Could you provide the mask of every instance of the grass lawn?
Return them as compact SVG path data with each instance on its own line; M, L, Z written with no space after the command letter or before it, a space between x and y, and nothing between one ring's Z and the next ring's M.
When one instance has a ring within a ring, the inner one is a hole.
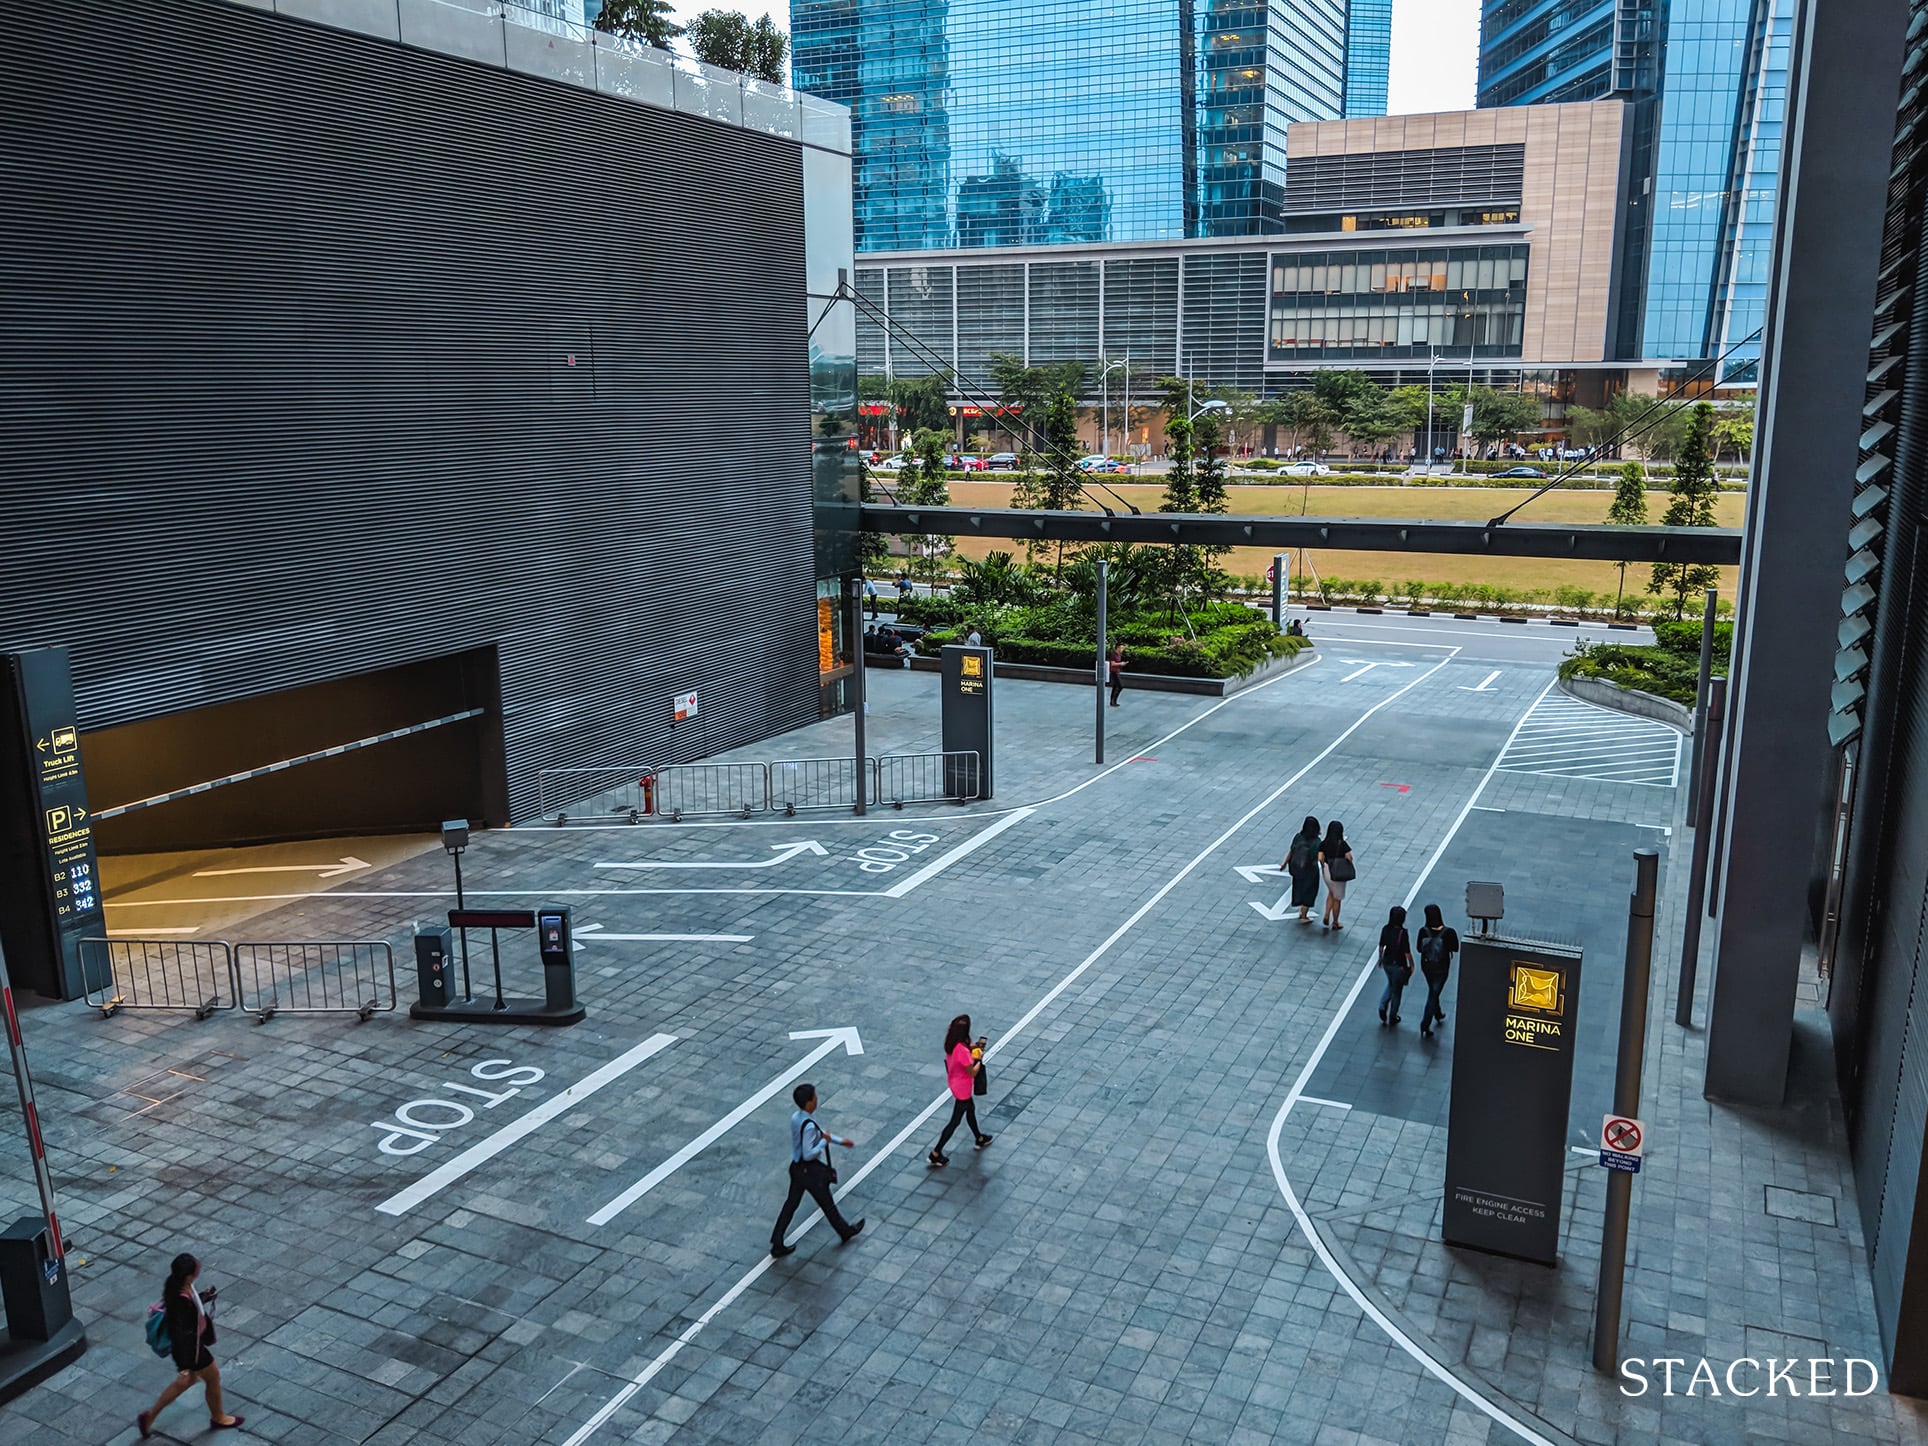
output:
M1229 511L1243 515L1299 515L1303 498L1307 516L1382 517L1422 520L1487 520L1532 495L1529 490L1484 488L1234 485L1229 488ZM1323 577L1480 583L1524 591L1573 586L1611 595L1618 587L1619 571L1614 563L1552 559L1316 550L1307 552L1310 567ZM1610 491L1554 491L1525 508L1517 521L1603 523L1613 495ZM1009 506L1008 482L952 482L952 504L987 508ZM1262 548L1236 548L1224 564L1233 575L1262 575L1273 554ZM1155 510L1162 491L1158 484L1112 484L1114 489L1147 512ZM1742 525L1744 494L1722 493L1715 502L1718 524L1730 528ZM977 559L994 550L1016 550L1022 545L1009 540L960 538L960 553ZM1668 505L1668 493L1657 491L1648 493L1649 518L1657 523ZM1628 592L1643 591L1649 574L1645 564L1627 568ZM1736 569L1722 568L1722 598L1733 599ZM1295 553L1293 571L1303 567Z

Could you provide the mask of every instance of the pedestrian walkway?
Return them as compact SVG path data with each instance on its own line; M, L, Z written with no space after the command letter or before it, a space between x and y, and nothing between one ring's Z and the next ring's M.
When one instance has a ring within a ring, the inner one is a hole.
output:
M1507 749L1499 767L1504 771L1563 778L1672 788L1678 785L1682 734L1667 725L1601 707L1556 693L1548 695L1537 704Z

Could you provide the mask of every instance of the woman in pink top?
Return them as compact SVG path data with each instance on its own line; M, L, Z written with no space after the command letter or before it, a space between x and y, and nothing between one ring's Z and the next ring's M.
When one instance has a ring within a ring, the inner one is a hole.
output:
M928 1158L931 1167L942 1167L949 1161L943 1150L962 1120L968 1120L979 1150L992 1143L993 1137L979 1130L974 1101L977 1080L982 1071L983 1039L972 1042L970 1016L960 1014L950 1023L944 1047L948 1085L954 1101L952 1116Z

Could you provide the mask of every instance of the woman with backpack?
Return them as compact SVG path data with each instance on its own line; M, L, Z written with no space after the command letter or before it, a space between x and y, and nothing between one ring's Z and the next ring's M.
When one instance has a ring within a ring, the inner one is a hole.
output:
M951 1021L944 1043L947 1082L954 1102L952 1115L927 1159L932 1168L944 1167L949 1161L943 1150L961 1121L968 1121L978 1149L984 1149L994 1137L981 1131L976 1118L974 1096L986 1087L982 1059L986 1041L980 1038L973 1042L971 1038L971 1021L969 1015L959 1015Z
M1335 819L1329 822L1325 835L1318 848L1317 863L1327 889L1327 897L1322 919L1323 927L1329 930L1343 929L1340 915L1347 884L1356 878L1356 869L1341 821Z
M1301 831L1292 840L1280 870L1288 872L1292 883L1290 904L1300 910L1298 922L1307 924L1311 922L1309 910L1316 901L1321 878L1318 860L1321 837L1321 825L1315 817L1309 815L1304 818Z
M1449 978L1452 961L1460 946L1459 937L1454 929L1444 925L1442 911L1435 903L1425 906L1425 926L1418 932L1417 951L1420 968L1429 988L1426 1003L1422 1014L1421 1037L1431 1038L1434 1024L1444 1024L1446 1017L1440 1006L1441 993Z
M1401 1021L1399 1009L1405 987L1413 972L1413 950L1405 925L1406 911L1402 906L1393 906L1389 912L1389 921L1381 930L1378 947L1378 967L1386 974L1386 982L1378 1010L1378 1015L1382 1025L1397 1026Z
M219 1369L209 1350L216 1338L210 1312L217 1294L213 1287L198 1292L194 1284L201 1264L192 1254L182 1253L173 1259L160 1302L150 1310L147 1334L149 1345L159 1354L170 1354L179 1372L150 1409L136 1416L141 1439L147 1438L159 1413L198 1381L203 1385L210 1416L210 1429L239 1428L245 1418L224 1413Z

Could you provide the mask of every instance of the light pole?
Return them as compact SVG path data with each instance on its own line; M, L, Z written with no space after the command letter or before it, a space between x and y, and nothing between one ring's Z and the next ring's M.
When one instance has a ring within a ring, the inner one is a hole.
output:
M1187 421L1190 422L1207 413L1229 411L1231 406L1222 399L1215 399L1207 402L1188 413Z
M1425 468L1429 474L1433 462L1434 454L1434 372L1438 356L1437 351L1429 347L1427 404Z
M1122 365L1126 368L1127 386L1129 374L1129 359L1128 354L1122 362L1116 361L1106 363L1102 366L1100 379L1103 416L1103 439L1101 443L1101 450L1110 457L1109 438L1109 396L1108 375L1111 370ZM1127 405L1126 423L1127 431L1129 426L1129 414Z

